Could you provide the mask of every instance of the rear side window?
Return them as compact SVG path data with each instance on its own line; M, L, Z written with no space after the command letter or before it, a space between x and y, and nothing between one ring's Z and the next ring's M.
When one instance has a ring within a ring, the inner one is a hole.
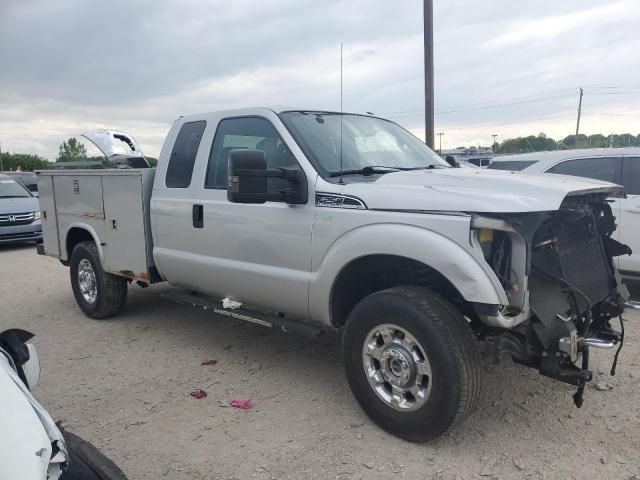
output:
M499 170L520 171L538 162L537 160L523 161L504 161L494 160L488 168L490 169Z
M624 186L627 194L640 195L640 157L625 157L623 163L623 172L622 177Z
M594 158L572 159L559 164L547 170L547 173L552 173L570 175L589 178L619 184L621 181L621 172L622 162L620 157L602 157L598 158Z
M267 119L256 117L235 118L225 119L219 123L211 149L205 184L205 188L221 188L226 189L229 152L234 149L255 149L264 151L267 159L267 167L271 169L284 168L299 168L296 159L279 135L273 125ZM271 178L267 182L269 190L286 186L286 180Z
M206 126L206 121L187 122L182 126L175 141L167 169L165 183L167 188L186 188L190 185L195 161L200 142Z

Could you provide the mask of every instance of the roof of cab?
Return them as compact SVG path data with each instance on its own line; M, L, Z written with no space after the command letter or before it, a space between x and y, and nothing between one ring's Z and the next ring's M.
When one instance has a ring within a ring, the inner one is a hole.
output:
M258 106L254 107L245 107L241 108L207 112L195 114L183 115L179 118L182 120L191 121L204 118L211 115L220 116L238 116L263 114L269 112L277 114L290 111L316 112L333 113L341 113L334 110L319 108L306 108L286 106ZM348 114L368 116L376 116L369 113L341 112L344 114Z

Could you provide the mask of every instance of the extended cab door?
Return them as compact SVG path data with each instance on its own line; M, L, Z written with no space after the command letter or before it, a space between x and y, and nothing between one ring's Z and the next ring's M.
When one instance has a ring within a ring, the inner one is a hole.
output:
M193 171L189 173L189 185L171 203L173 207L164 209L155 219L158 237L162 272L171 283L219 297L230 297L244 303L267 308L306 318L308 314L308 292L311 264L311 248L312 200L305 205L291 205L281 202L267 202L263 204L236 204L228 201L226 193L228 153L235 148L255 148L265 151L269 168L301 168L276 126L277 118L271 119L261 116L243 116L230 118L211 118L199 146ZM281 179L269 179L271 189L283 188ZM174 159L173 155L168 166L167 187ZM171 238L171 246L165 242L162 238ZM308 178L308 184L314 183L315 179Z
M619 223L622 227L620 231L620 241L630 247L633 252L631 256L624 255L619 257L619 267L621 271L640 276L640 156L630 156L626 155L623 160L622 183L625 188L627 195L627 199L618 199L619 209Z

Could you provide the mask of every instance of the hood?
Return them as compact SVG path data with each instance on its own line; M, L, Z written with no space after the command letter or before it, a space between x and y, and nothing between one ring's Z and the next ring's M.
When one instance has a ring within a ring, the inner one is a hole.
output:
M40 210L38 198L33 197L23 197L19 198L0 198L0 214L14 214L35 212Z
M485 213L510 213L548 211L557 210L567 196L591 193L604 193L611 197L625 197L623 187L605 182L570 176L550 174L526 175L513 172L479 169L447 168L441 169L406 171L384 174L373 182L351 183L344 186L341 193L355 196L363 200L370 209L393 210L437 211L455 211Z

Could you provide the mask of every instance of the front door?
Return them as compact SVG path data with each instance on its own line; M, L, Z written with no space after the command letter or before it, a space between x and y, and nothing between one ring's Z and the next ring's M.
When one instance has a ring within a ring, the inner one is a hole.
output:
M308 317L308 290L311 267L311 232L313 204L311 200L305 205L290 205L283 202L267 202L263 204L236 204L228 201L226 191L228 156L231 149L248 148L263 150L266 154L268 168L300 168L298 162L271 122L264 117L252 116L221 119L217 126L206 167L203 171L198 190L193 192L195 197L193 216L195 225L190 235L190 244L198 264L194 268L199 274L203 287L208 293L302 317ZM269 189L279 190L287 184L283 179L269 178Z

